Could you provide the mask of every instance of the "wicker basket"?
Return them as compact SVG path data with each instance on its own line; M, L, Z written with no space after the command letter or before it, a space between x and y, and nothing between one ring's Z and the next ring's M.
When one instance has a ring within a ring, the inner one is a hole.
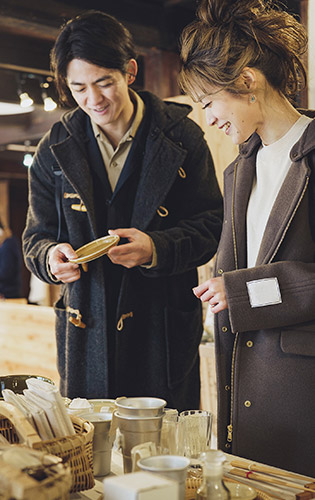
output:
M69 493L72 481L71 472L69 466L61 462L61 460L51 455L45 455L41 452L34 452L39 454L39 460L43 463L39 474L32 470L27 471L19 469L7 463L0 457L0 500L9 500L13 498L17 500L54 500L69 500ZM12 447L22 448L22 445L11 445Z
M93 464L93 442L94 426L89 422L76 416L70 416L76 432L74 435L58 438L46 441L42 441L35 430L29 423L21 412L12 404L0 401L0 433L11 443L17 443L26 445L34 449L40 450L59 457L66 463L70 465L72 476L72 483L71 492L76 492L89 489L94 486L94 479L92 470Z

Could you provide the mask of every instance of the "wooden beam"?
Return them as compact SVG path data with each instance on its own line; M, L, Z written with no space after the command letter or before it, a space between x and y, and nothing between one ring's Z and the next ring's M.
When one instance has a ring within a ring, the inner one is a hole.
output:
M48 74L50 67L49 57L53 42L43 40L39 43L38 39L22 36L18 36L8 33L0 32L0 67L9 69L13 69L32 73L39 72L43 74Z

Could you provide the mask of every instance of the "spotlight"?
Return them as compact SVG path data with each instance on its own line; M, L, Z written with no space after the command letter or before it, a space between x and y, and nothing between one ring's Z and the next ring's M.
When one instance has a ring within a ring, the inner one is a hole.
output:
M57 104L56 103L52 98L47 96L46 92L42 92L42 96L44 104L44 110L47 111L51 111L57 108Z
M29 166L30 168L33 162L33 155L29 153L26 153L24 156L23 160L23 164L24 166L29 168Z
M31 98L27 92L21 92L19 95L20 101L20 105L22 108L26 108L31 107L33 103L33 99Z

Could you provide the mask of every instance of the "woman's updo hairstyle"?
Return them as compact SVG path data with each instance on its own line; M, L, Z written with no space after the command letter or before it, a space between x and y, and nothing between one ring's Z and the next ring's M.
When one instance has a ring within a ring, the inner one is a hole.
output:
M194 100L198 100L201 92L206 94L210 87L219 87L236 94L247 93L237 86L237 81L244 67L256 68L261 71L270 85L288 98L294 98L299 90L306 85L306 73L301 57L306 50L307 42L307 35L302 25L291 15L277 8L275 1L263 0L201 0L197 13L197 20L184 28L181 38L181 58L182 66L179 78L180 85L184 92L190 94Z

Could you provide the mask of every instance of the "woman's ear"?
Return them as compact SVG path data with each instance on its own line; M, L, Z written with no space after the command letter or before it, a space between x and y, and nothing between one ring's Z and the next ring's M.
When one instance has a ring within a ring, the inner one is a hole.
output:
M242 70L241 77L241 85L244 85L249 92L251 92L255 90L257 85L257 75L258 77L256 70L253 68L246 67Z
M128 85L131 85L135 80L138 70L138 68L137 63L135 59L130 59L128 63L126 72L128 77L127 81Z

